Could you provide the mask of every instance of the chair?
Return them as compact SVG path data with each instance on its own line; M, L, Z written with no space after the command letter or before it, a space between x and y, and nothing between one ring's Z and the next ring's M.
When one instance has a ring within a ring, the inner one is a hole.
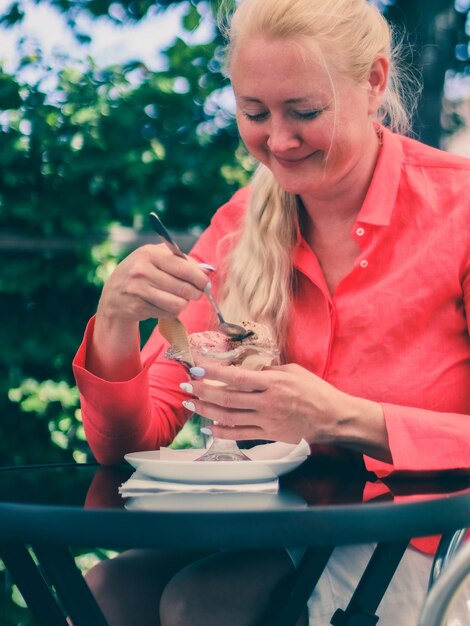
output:
M470 529L464 528L453 532L444 534L441 538L433 563L430 575L428 590L429 591L437 579L441 572L452 559L470 534Z
M470 626L470 541L467 541L455 554L442 570L430 589L421 610L418 626ZM468 596L459 614L447 622L447 617L452 614L452 608L463 591Z

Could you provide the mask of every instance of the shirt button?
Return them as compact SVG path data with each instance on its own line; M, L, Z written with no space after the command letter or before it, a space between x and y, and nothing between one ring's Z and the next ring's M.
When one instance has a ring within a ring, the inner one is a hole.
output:
M368 261L365 259L364 259L360 261L360 267L363 268L367 268L368 266Z
M359 226L356 230L356 232L357 236L362 237L365 233L365 232L364 228L360 227Z

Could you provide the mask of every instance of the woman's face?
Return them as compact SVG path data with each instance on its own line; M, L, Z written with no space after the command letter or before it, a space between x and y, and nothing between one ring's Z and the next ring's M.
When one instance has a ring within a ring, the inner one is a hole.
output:
M291 193L324 197L338 193L343 186L345 191L354 180L354 185L367 176L369 183L371 159L375 162L378 143L371 117L377 105L368 81L360 85L337 73L331 75L331 80L324 66L293 41L260 38L250 41L234 53L230 69L237 107L237 121L241 137L252 155L269 168L282 188Z

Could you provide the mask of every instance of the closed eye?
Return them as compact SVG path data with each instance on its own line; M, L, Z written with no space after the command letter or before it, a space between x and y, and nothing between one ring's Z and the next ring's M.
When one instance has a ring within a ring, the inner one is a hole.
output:
M317 117L322 113L324 109L313 109L309 110L301 111L296 110L292 110L288 112L289 116L293 118L298 120L302 120L306 121L315 119ZM250 121L255 122L262 122L266 120L269 116L269 112L264 112L253 114L251 114L245 111L241 113Z
M268 113L266 112L254 114L250 114L246 112L243 112L243 114L249 121L258 122L263 121L268 118Z
M323 112L323 109L310 109L312 110L300 111L296 110L292 110L290 113L291 116L297 119L306 120L310 120L315 118Z

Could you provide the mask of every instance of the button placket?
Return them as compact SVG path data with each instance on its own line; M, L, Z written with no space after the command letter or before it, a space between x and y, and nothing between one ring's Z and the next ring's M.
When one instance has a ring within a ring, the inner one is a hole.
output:
M362 239L362 241L358 241L358 243L364 252L366 246L366 242L364 241L364 237L366 234L366 227L359 225L357 225L354 230L354 233L356 240ZM359 267L363 269L367 268L369 263L367 259L364 258L359 261Z

